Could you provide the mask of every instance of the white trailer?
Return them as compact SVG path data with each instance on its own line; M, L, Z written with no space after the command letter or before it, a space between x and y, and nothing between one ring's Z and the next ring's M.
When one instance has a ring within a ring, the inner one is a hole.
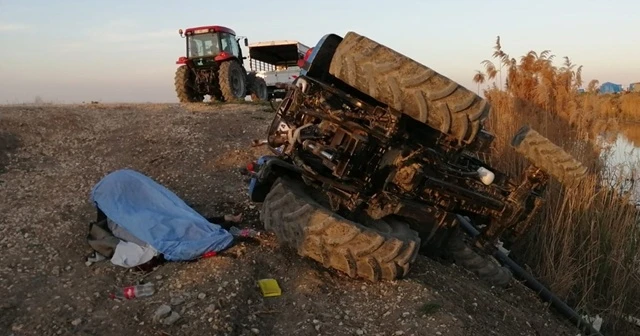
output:
M284 97L287 86L293 82L299 74L300 70L300 66L299 61L302 60L309 47L295 40L280 40L274 41L257 42L248 45L249 51L249 61L250 71L255 72L258 77L262 77L266 81L268 94L270 100Z

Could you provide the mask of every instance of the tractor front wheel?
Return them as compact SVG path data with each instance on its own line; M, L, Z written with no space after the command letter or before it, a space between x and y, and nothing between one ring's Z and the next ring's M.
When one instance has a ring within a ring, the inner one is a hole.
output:
M237 61L226 61L220 65L219 76L219 84L223 99L227 102L242 99L246 96L246 75L243 69Z
M192 87L190 84L191 77L191 73L186 65L184 65L177 68L175 76L175 90L180 103L201 102L203 101L204 97L203 95L199 95Z
M577 160L571 155L526 124L521 129L517 131L512 140L511 144L517 152L524 156L531 163L557 179L560 183L566 187L575 187L588 176L589 172L587 167Z

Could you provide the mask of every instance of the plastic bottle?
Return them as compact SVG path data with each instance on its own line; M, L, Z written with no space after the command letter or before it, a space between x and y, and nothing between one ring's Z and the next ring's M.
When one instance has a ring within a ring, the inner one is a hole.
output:
M217 252L215 251L210 251L205 253L200 257L203 258L208 258L212 257L217 256Z
M151 296L155 293L155 289L153 283L145 283L147 284L135 285L122 288L115 293L111 294L112 298L124 299L128 299L130 300L135 298Z
M229 231L233 236L238 237L255 237L259 235L260 234L256 231L250 228L240 229L234 226L229 229Z

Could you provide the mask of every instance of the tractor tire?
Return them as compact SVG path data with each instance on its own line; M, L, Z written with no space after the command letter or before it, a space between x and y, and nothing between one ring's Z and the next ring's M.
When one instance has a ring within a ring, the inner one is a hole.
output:
M528 126L524 126L517 132L512 139L511 144L517 152L524 156L529 162L555 178L566 187L571 187L575 186L587 176L588 169L564 150Z
M176 69L174 84L176 93L180 103L201 102L204 100L204 95L198 95L189 84L190 76L190 72L187 66L182 65Z
M493 286L506 287L510 282L513 277L512 273L506 268L494 262L489 257L483 257L468 246L463 239L463 235L458 234L451 237L447 245L447 250L453 258L455 263L478 276L482 280Z
M329 73L344 82L378 101L395 109L445 134L453 137L462 143L472 143L482 127L482 123L490 115L490 106L487 101L459 84L410 58L357 33L349 32L338 46L330 64Z
M262 77L257 77L255 73L249 73L247 76L247 82L252 101L268 101L268 95L266 82Z
M398 221L375 221L375 227L368 227L346 219L332 212L312 199L304 189L304 184L290 179L280 178L275 183L264 201L260 217L266 230L274 232L281 244L296 249L300 256L312 259L330 268L346 273L349 277L365 279L372 282L398 279L407 275L413 262L418 254L420 239L415 231L411 230L406 223Z
M225 102L230 102L243 99L246 97L246 90L247 86L246 79L246 74L240 64L233 60L222 62L219 71L219 85L222 96Z

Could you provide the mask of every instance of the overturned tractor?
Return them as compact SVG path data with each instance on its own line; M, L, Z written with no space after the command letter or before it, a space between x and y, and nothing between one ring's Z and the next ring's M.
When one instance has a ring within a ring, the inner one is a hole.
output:
M511 279L511 272L490 257L501 240L507 247L526 231L543 202L541 197L550 176L564 183L574 183L586 175L586 168L561 149L532 129L524 126L515 136L511 144L532 163L517 181L493 168L481 159L493 140L493 135L483 129L483 123L491 111L487 101L439 73L366 37L350 32L343 38L334 34L324 36L306 57L303 69L277 110L264 141L274 155L262 157L252 165L253 175L249 189L252 201L262 203L261 218L267 230L273 231L281 242L293 248L300 254L352 276L374 281L395 279L405 276L418 253L450 259L496 285L506 285ZM475 238L465 235L459 224L462 219L471 221L479 233Z
M183 103L192 102L202 102L207 94L214 100L228 102L245 98L249 94L253 100L267 100L267 87L264 79L256 76L255 72L247 73L243 63L245 58L242 54L238 38L233 30L220 26L204 26L206 27L189 28L184 31L179 30L180 36L186 36L186 56L180 57L176 63L180 65L176 70L175 79L175 88L179 101ZM243 42L248 45L246 37Z

